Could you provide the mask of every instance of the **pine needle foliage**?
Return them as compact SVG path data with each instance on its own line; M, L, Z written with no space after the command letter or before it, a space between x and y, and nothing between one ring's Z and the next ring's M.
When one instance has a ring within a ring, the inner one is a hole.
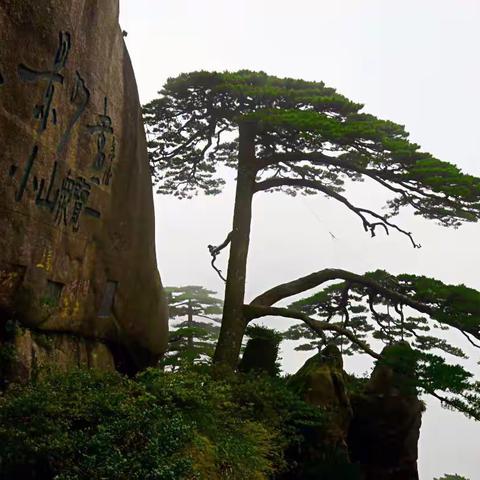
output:
M213 296L217 293L200 286L169 287L165 288L169 301L169 309L171 322L169 348L161 364L170 368L175 369L184 364L192 364L199 361L208 361L212 357L220 329L220 323L219 316L222 312L223 301Z
M271 76L263 72L243 70L236 72L215 72L199 71L180 75L167 81L158 98L143 107L149 138L151 166L158 192L187 198L201 190L208 194L219 194L224 181L218 168L223 164L237 169L238 143L238 125L245 122L256 123L256 155L258 166L257 178L263 191L281 190L291 194L299 192L306 194L321 193L334 198L341 193L347 179L358 181L368 178L389 190L394 196L387 204L388 215L395 215L401 206L410 205L419 216L435 219L442 224L456 226L465 221L477 221L479 216L480 179L463 173L454 165L436 158L408 139L409 135L403 126L363 112L363 105L350 100L323 83ZM364 226L374 234L374 223L366 219Z
M290 309L303 312L329 325L341 329L337 331L326 331L323 338L305 324L295 325L286 332L286 338L305 341L297 349L310 350L323 347L326 343L339 345L346 355L365 353L365 345L371 348L371 342L380 341L387 345L396 345L406 341L412 347L390 356L389 362L398 369L398 363L409 361L415 368L414 374L410 375L411 381L421 392L438 395L445 405L459 410L472 417L480 419L480 389L472 374L459 364L451 364L445 359L455 357L462 359L468 358L463 349L442 338L441 331L453 328L461 331L473 345L480 334L480 292L462 285L448 285L434 279L407 274L394 276L382 270L378 270L359 277L359 282L346 281L330 285L310 296L292 303ZM353 332L355 341L341 333L346 330ZM423 316L419 316L414 307L419 308Z

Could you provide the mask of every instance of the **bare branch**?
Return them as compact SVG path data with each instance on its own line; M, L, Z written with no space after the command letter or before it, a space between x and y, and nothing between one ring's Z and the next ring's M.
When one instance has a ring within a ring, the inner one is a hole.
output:
M218 246L208 245L208 249L212 258L211 265L216 272L223 281L226 282L226 280L223 276L221 270L217 268L215 264L216 258L223 249L227 247L230 243L231 242L232 232L230 232L227 236L225 240Z
M356 207L344 197L334 190L321 184L321 183L311 180L296 178L271 178L256 184L255 192L286 186L312 189L320 191L328 196L333 198L342 203L350 210L354 212L362 221L365 231L370 231L372 237L375 236L375 231L377 227L383 227L388 236L389 232L389 228L395 229L409 238L414 248L420 248L420 245L415 242L411 233L406 231L389 221L387 217L365 208ZM380 221L374 222L367 219L366 214Z
M370 290L368 296L368 303L371 313L373 314L373 318L376 322L389 341L391 341L391 336L390 332L386 329L383 323L384 318L382 318L382 315L375 309L374 302L374 294L375 293ZM388 326L389 327L390 326L390 322L389 321Z
M216 323L221 323L221 320L206 315L196 314L194 315L200 317L201 317L212 321Z
M309 161L321 163L326 164L331 164L331 162L335 160L335 157L331 157L322 153L318 152L311 153L293 152L288 152L284 153L277 153L266 158L259 160L259 169L267 168L273 165L290 162Z
M470 337L470 335L469 333L462 330L459 331L467 338L467 339L471 345L477 348L480 348L480 344L475 343Z
M416 301L411 298L396 291L388 288L373 280L367 277L344 270L340 269L325 269L313 273L290 282L279 285L265 292L254 299L250 305L261 305L270 306L285 298L292 296L320 285L331 280L343 280L351 282L353 284L361 285L368 287L392 300L409 306L423 313L430 314L434 313L434 309L426 304Z

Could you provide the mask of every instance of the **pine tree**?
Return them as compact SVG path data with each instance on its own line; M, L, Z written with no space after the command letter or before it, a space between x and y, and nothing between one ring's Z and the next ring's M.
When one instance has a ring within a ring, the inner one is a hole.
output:
M233 227L222 245L209 247L213 258L212 264L223 249L230 245L222 324L214 360L232 368L236 367L245 329L250 321L265 316L280 316L301 320L321 338L327 330L335 332L353 348L359 348L378 359L379 354L357 336L373 325L377 336L388 338L397 328L405 336L411 321L423 325L423 318L460 330L473 343L480 338L480 318L478 293L461 286L449 286L432 279L409 276L380 278L334 269L325 269L270 289L246 305L244 300L253 197L259 193L281 191L288 194L321 195L340 203L358 217L365 231L371 235L397 233L405 236L415 249L419 247L413 235L395 222L393 218L405 206L418 215L447 227L457 227L466 222L476 222L480 217L480 179L461 172L455 165L438 159L410 141L404 127L363 112L363 105L351 101L323 83L273 77L261 72L241 71L237 72L192 72L168 80L159 98L145 106L152 172L158 193L188 198L201 191L209 195L219 194L223 183L221 165L234 168L237 172ZM331 322L314 319L303 311L274 307L276 302L316 287L324 287L329 282L342 282L349 286L346 295L351 296L357 288L366 290L375 307L378 297L402 316L404 307L410 307L423 317L418 321L410 314L399 323L391 321L389 329L377 322L367 324L357 314L355 319L343 317L350 324L345 328ZM366 180L376 183L392 196L383 209L364 208L348 198L347 184ZM471 414L479 404L471 389L471 380L449 371L450 379L435 387L454 388L457 393L464 387L469 392L467 401ZM440 378L444 365L432 356L422 367ZM352 321L364 325L358 325L354 334Z
M222 312L223 301L213 296L217 293L200 286L184 286L182 287L169 287L165 289L169 299L169 308L171 323L169 349L162 362L162 365L175 369L182 365L194 363L198 361L206 361L212 357L220 329L220 321L219 316Z

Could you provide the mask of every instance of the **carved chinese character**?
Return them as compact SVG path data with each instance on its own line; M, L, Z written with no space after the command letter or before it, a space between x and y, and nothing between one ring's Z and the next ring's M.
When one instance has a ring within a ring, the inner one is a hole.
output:
M110 184L111 179L113 175L113 163L115 159L116 155L116 141L115 137L113 137L112 142L112 144L108 158L108 164L107 168L106 168L102 178L102 182L104 185L109 186Z
M97 153L92 165L95 170L103 170L107 156L106 152L107 142L107 137L113 136L112 120L108 115L108 100L105 96L104 103L104 113L98 115L98 124L88 126L88 129L91 134L97 136ZM92 181L99 184L101 180L97 177L92 177Z
M67 176L63 179L55 209L55 222L59 224L63 223L66 227L69 222L69 209L71 205L73 197L73 193L75 182L74 178L70 178L71 172L68 172Z
M81 177L78 177L74 185L73 198L74 203L71 217L70 222L72 226L74 231L79 231L79 226L80 216L85 208L90 194L91 187L85 179Z
M38 155L38 147L36 144L33 148L31 153L24 168L22 176L20 182L19 187L15 195L15 200L20 203L26 190L31 176L33 167L36 159ZM18 167L15 165L11 165L9 173L11 177L15 177L18 170Z
M92 208L87 205L91 191L91 184L84 178L80 176L73 178L70 170L62 182L55 208L55 221L58 225L62 224L66 226L71 226L73 231L76 232L80 229L80 218L82 213L99 219L101 215L99 211Z
M70 138L72 130L84 112L88 104L90 97L90 92L86 86L85 82L77 70L74 83L70 96L70 103L76 106L76 109L70 119L57 148L57 156L60 156L63 152Z
M58 166L58 162L55 161L52 168L50 175L49 182L47 188L45 185L45 180L41 179L39 184L35 176L34 180L34 184L38 184L38 187L34 189L37 190L36 200L35 201L37 205L49 207L50 211L53 211L57 202L58 197L59 193L59 188L55 189L55 184L57 173Z
M71 106L69 115L62 123L64 127L52 161L51 171L42 178L38 178L37 158L40 154L38 143L34 146L28 159L22 169L15 164L11 165L9 173L12 178L19 176L15 198L19 203L24 197L26 191L35 192L35 205L49 208L56 224L71 227L73 233L79 231L81 215L87 215L97 219L101 217L100 211L87 205L92 189L91 182L80 176L73 176L71 170L63 177L64 168L63 164L67 149L73 130L85 111L90 99L90 92L80 73L76 71L68 93L68 100ZM71 48L71 38L69 32L59 32L59 43L52 66L49 70L35 70L23 64L18 65L18 75L24 82L31 83L45 82L46 86L40 102L34 107L34 116L39 122L39 133L43 133L51 123L57 125L57 110L54 105L58 102L56 88L66 86L64 72ZM112 121L108 114L108 101L105 96L103 113L98 115L97 124L86 127L90 134L97 137L97 152L92 167L100 171L99 176L92 179L95 183L109 185L112 174L112 164L115 158L115 138L113 134ZM3 78L0 74L0 86L3 82Z
M66 64L71 46L71 38L69 32L61 32L59 35L59 46L57 50L51 70L42 71L38 71L22 64L18 68L18 74L23 81L32 83L44 80L48 81L47 87L43 95L41 102L34 107L34 117L40 121L39 131L46 130L50 117L53 124L57 124L57 112L53 105L56 84L63 84L65 78L61 73Z

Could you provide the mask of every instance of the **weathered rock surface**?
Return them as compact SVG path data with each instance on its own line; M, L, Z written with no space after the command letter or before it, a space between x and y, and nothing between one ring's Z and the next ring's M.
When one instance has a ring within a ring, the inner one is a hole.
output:
M292 461L298 467L285 478L293 479L406 480L418 480L417 461L421 418L424 406L417 396L415 387L411 380L415 367L414 357L408 354L409 346L405 342L385 348L381 355L387 360L378 363L366 385L352 389L352 383L348 389L341 355L336 346L328 346L320 353L310 358L290 380L290 386L300 393L307 402L317 406L326 412L326 425L318 428L312 428L304 432L306 440L298 452L289 452ZM394 363L391 358L400 359Z
M43 331L71 334L90 340L125 346L131 357L139 364L146 364L163 352L167 341L167 309L155 260L153 203L145 137L134 75L118 22L118 0L1 0L0 8L0 321L14 317L21 325Z
M33 332L24 328L15 338L15 346L16 354L11 366L13 380L22 382L31 379L42 372L44 367L53 366L58 370L65 370L76 367L85 366L105 370L114 370L115 366L110 351L106 345L100 342L64 334L46 334Z
M418 442L420 431L422 414L424 406L407 380L406 372L398 372L394 369L384 364L377 364L364 393L352 396L351 400L354 414L350 429L348 441L352 460L361 465L364 480L418 480L417 460L418 456ZM392 348L387 346L381 354L387 355ZM410 348L405 345L400 345L401 348Z
M330 345L316 355L309 359L290 381L291 385L299 391L307 402L329 412L333 416L331 426L325 440L333 449L348 450L346 441L352 413L351 407L345 384L342 355L336 346Z
M278 372L277 360L279 348L278 342L272 338L250 338L247 343L244 353L238 367L239 371L246 373L253 371L260 371L272 376L276 375Z
M289 478L308 479L357 479L355 467L351 465L348 456L347 437L352 414L352 410L346 388L342 357L340 352L336 346L327 346L323 351L309 359L297 373L290 380L290 386L300 393L307 402L320 408L326 413L326 425L319 428L312 428L305 432L306 443L294 459L299 466L298 471L291 474Z

